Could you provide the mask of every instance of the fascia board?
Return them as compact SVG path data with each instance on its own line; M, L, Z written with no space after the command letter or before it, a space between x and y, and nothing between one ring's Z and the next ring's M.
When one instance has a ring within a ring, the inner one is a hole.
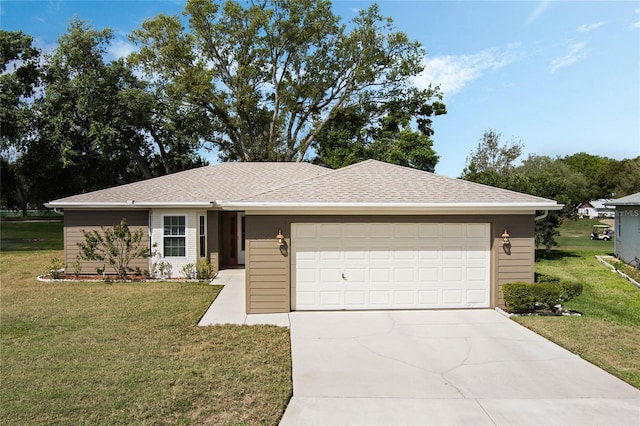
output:
M288 213L294 212L304 214L324 213L345 214L373 214L377 213L392 214L484 214L488 213L495 214L533 214L537 211L544 210L559 210L564 206L554 203L414 203L248 203L221 203L220 207L224 210L243 210L254 214L263 213L267 214Z
M124 209L147 208L211 208L216 206L214 202L209 202L207 203L201 202L137 202L132 202L61 202L53 202L45 203L45 207L51 208L84 209L94 210L101 209L109 209L120 208Z

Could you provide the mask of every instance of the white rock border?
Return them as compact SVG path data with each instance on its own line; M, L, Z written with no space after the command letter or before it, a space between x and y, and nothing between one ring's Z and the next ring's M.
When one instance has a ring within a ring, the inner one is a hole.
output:
M628 275L620 270L619 270L614 266L610 264L605 260L603 256L597 255L594 257L601 263L611 269L612 272L617 273L632 283L637 287L640 288L640 284ZM607 258L611 258L613 257L607 256Z

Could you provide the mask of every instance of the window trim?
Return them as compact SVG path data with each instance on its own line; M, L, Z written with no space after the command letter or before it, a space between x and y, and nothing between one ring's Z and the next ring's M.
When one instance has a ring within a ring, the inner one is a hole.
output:
M174 213L170 214L161 214L161 224L162 250L162 254L164 258L186 259L188 255L188 215L185 213ZM165 234L165 217L184 217L184 235L169 235ZM175 256L171 255L167 255L165 242L166 238L184 238L184 255L179 255Z
M199 249L198 253L200 258L207 258L207 249L206 245L207 245L206 239L207 239L206 233L207 223L205 214L198 214L198 241Z

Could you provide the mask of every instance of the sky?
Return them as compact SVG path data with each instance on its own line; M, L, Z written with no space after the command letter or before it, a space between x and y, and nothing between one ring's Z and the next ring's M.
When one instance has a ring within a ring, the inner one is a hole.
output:
M419 87L440 86L448 114L434 118L434 148L440 157L435 173L453 177L460 176L470 154L477 146L485 131L494 130L502 135L502 142L522 142L525 154L564 156L582 152L618 159L640 156L640 1L418 1L377 1L382 14L393 18L396 28L421 43L425 50L425 71L414 81ZM91 0L63 1L0 0L0 29L21 30L34 37L37 46L50 53L55 47L57 38L65 32L70 19L76 16L99 29L108 27L114 30L116 37L109 49L109 55L116 59L136 49L127 36L145 20L159 14L180 14L185 2L148 0L116 1ZM346 22L374 1L334 0L332 10Z

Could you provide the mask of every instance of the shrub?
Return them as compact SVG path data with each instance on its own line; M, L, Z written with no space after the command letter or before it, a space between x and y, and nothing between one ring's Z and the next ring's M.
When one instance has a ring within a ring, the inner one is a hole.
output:
M80 249L78 258L83 260L104 261L114 269L117 275L118 279L125 279L128 272L134 271L128 266L131 260L137 258L148 258L151 254L149 249L146 245L147 240L141 228L132 233L129 228L125 219L122 219L119 224L107 229L101 226L101 232L95 230L91 232L83 232L86 241L77 244Z
M196 278L201 281L214 279L215 274L214 269L210 262L207 258L200 258L196 264Z
M546 281L536 283L518 282L506 284L502 286L502 290L506 307L509 312L516 313L522 313L531 312L541 308L547 308L553 311L556 310L555 306L560 303L571 299L581 294L583 286L579 283L568 281L561 281L550 276Z
M563 290L562 299L566 301L578 296L582 293L583 289L583 284L581 283L564 280L559 283Z

